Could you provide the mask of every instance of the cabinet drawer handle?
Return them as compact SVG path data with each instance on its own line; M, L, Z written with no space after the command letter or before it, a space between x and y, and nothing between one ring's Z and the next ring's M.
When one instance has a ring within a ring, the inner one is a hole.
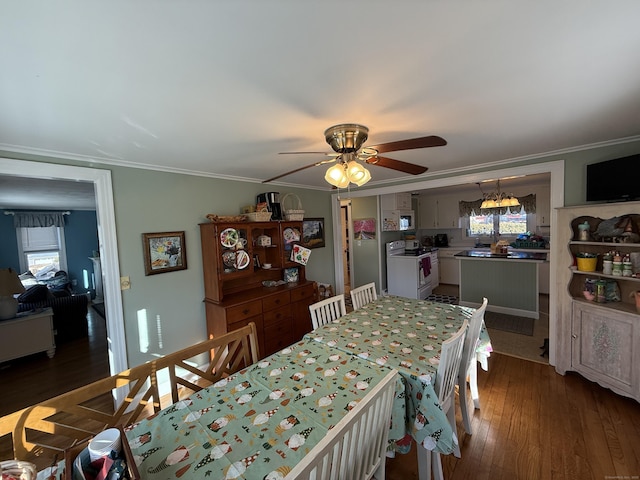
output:
M577 339L578 338L576 334L573 334L571 335L573 339Z
M245 315L251 312L250 311L249 309L244 309L243 311L243 315L244 313Z
M276 304L280 304L281 303L279 299L275 301Z

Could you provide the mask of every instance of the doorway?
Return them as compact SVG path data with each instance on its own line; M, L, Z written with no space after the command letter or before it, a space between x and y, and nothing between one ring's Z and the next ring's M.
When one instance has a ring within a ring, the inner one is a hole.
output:
M344 291L345 295L349 294L352 287L351 282L351 251L350 232L352 231L351 227L351 202L348 200L341 200L340 205L341 231L342 261L342 267L344 282Z
M351 200L340 200L340 236L342 240L342 273L344 281L344 293L347 297L352 288L351 279L353 270L352 265L352 261L353 257L352 252L351 235L353 223L351 217Z
M0 158L0 175L58 180L84 181L93 183L96 197L96 213L98 228L98 238L100 254L102 261L102 279L106 308L109 313L106 326L109 348L109 365L111 373L127 370L126 342L125 338L123 313L119 279L120 277L112 186L110 170L97 169L11 159L7 158ZM119 396L125 392L118 392Z

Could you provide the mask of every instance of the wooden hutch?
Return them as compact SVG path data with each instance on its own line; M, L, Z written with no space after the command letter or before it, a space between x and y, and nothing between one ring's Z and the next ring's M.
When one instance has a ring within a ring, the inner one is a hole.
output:
M312 326L308 306L315 302L315 283L306 280L304 266L291 260L292 246L300 243L302 232L302 221L269 221L265 222L213 222L200 224L205 292L207 331L210 338L241 327L251 322L256 323L261 357L271 354L297 341L306 333L312 330ZM275 286L264 286L263 282L277 282L297 272L297 281ZM270 263L270 268L263 268Z

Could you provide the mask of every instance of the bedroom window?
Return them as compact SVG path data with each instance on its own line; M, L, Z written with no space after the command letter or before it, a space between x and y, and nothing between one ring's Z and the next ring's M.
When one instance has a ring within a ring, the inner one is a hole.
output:
M67 270L67 265L65 247L64 228L52 226L53 227L36 227L32 228L22 227L16 229L19 250L20 266L22 272L30 271L38 280L50 278L59 270Z

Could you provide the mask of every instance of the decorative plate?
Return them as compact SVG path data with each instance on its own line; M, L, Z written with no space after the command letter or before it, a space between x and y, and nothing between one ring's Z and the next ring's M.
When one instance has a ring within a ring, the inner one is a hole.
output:
M221 232L220 237L221 244L225 247L230 248L234 247L237 243L239 238L237 230L231 228L227 228Z
M236 259L236 253L233 251L227 251L222 254L222 258L223 262L226 267L235 267Z
M240 250L236 252L236 268L240 270L244 269L245 268L249 265L250 261L250 257L248 253L244 250Z
M283 232L283 236L286 243L290 243L295 242L300 240L300 233L297 229L291 228L286 228Z

